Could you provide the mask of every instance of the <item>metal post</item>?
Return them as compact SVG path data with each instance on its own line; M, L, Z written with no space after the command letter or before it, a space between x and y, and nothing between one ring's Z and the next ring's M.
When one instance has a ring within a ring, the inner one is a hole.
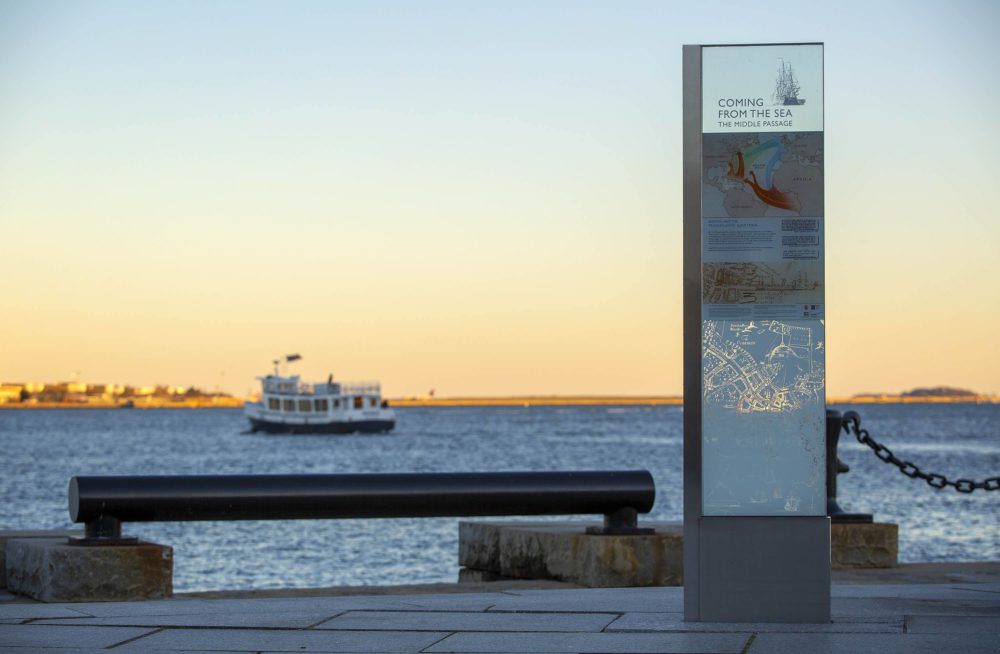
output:
M654 528L638 528L638 513L634 508L625 507L604 515L603 527L588 527L585 533L593 535L651 535L655 533Z
M843 415L839 410L827 409L826 414L827 498L827 513L833 523L873 523L873 515L866 513L851 513L843 511L839 506L837 498L837 478L839 474L849 472L850 468L839 460L837 453L840 435L844 424Z
M81 537L69 537L69 543L74 545L99 546L110 546L133 545L138 543L138 539L134 537L127 537L122 535L120 518L109 515L98 515L85 523L85 535Z
M684 566L684 620L700 620L700 524L702 508L702 455L701 448L702 414L701 398L702 394L702 317L701 216L702 210L701 177L702 144L701 131L702 102L701 91L701 45L684 45L683 50L683 342L684 376L683 382L684 406L683 424L684 430L683 462L684 524L683 558Z

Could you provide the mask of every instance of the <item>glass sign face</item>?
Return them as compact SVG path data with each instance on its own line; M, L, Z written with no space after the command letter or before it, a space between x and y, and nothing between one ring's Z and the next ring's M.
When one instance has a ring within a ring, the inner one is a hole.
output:
M825 413L823 55L822 45L770 45L766 46L715 46L702 48L702 445L703 515L825 515Z
M821 132L823 127L823 46L818 44L805 45L727 46L706 47L702 48L703 133L764 132L786 131L793 132Z

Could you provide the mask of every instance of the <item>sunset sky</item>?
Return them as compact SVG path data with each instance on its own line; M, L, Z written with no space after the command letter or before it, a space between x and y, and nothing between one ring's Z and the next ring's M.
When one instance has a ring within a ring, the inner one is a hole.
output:
M826 42L827 387L833 396L943 384L1000 394L1000 73L1000 4L993 2L399 2L0 2L0 381L81 381L202 386L246 394L276 355L299 351L298 371L308 378L379 379L387 396L542 393L675 394L681 393L681 47L683 43Z

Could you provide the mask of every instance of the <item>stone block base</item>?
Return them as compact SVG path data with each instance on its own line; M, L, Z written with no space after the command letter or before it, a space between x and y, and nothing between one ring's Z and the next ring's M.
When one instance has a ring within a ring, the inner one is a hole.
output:
M7 542L6 572L8 589L12 592L49 602L118 601L166 598L172 596L172 577L173 569L172 548L147 542L126 546L95 546L87 547L68 544L65 538L33 538L29 539L12 539Z
M2 530L0 533L0 589L6 588L6 547L7 541L11 539L32 538L66 538L72 536L83 536L83 530Z
M889 523L847 524L833 523L831 527L832 569L867 568L889 568L896 567L898 563L898 525Z
M590 535L583 533L587 526L601 526L599 523L533 522L462 522L459 526L459 564L467 569L460 573L460 579L497 577L519 579L550 579L591 587L682 586L682 527L675 523L643 523L642 527L652 527L656 530L654 535Z
M609 536L584 534L585 527L600 523L572 522L460 522L459 527L459 581L480 581L522 579L551 579L589 587L677 586L683 585L683 528L681 523L643 522L641 526L655 528L655 534L643 536ZM869 524L835 524L831 526L832 568L890 568L897 566L898 544L898 525L886 523Z

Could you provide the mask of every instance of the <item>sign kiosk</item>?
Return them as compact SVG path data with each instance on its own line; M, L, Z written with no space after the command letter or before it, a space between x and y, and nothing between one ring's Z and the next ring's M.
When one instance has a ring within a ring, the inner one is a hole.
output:
M830 521L826 515L825 430L823 47L821 43L683 47L684 391L684 565L685 619L691 621L766 622L830 622Z

